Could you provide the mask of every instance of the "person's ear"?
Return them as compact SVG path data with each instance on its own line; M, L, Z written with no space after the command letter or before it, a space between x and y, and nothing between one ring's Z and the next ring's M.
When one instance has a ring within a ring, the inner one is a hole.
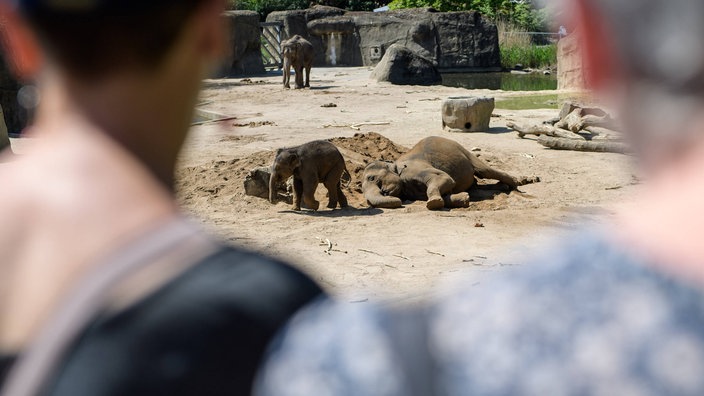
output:
M9 5L5 2L0 2L0 18L3 22L0 31L6 62L20 80L29 80L37 76L40 70L42 63L42 57L37 38L21 15Z
M583 71L587 87L597 90L606 90L622 76L622 66L619 55L615 50L613 31L609 30L599 10L593 6L589 0L574 0L574 7L572 13L573 25L580 41L580 47L583 63Z

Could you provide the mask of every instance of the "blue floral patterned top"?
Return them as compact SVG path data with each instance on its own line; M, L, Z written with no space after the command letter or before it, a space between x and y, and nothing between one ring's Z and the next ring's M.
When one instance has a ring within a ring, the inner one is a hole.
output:
M257 396L309 396L492 395L704 395L704 294L701 289L664 274L593 234L567 243L547 258L484 282L479 286L463 288L424 307L401 311L366 305L322 301L299 314L271 348L269 359L261 371L257 391Z

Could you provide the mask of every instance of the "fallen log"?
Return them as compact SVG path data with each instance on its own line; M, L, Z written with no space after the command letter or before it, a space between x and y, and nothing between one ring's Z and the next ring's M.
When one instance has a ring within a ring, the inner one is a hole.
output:
M582 115L582 108L577 108L570 113L560 121L554 125L555 127L564 129L569 130L575 133L579 132L583 128Z
M592 138L594 140L614 140L618 141L623 140L622 133L606 128L594 126L590 126L583 129L593 135Z
M547 136L543 135L538 137L538 143L549 148L559 150L566 150L590 152L602 152L619 153L623 154L629 152L627 145L621 142L599 141L593 141L579 140Z
M583 136L569 131L545 124L529 126L530 127L520 126L509 121L506 126L518 132L518 137L523 138L527 135L535 135L537 136L544 135L569 139L586 140Z
M600 127L612 129L617 128L616 122L610 117L608 115L601 117L593 115L584 115L582 118L583 128L585 129L589 127Z

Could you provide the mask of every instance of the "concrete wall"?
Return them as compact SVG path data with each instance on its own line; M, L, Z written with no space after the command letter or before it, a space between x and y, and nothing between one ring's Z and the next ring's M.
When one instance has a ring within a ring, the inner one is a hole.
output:
M585 82L584 69L579 47L579 38L577 33L573 33L568 36L563 38L558 42L557 59L557 71L558 89L581 89L585 87Z

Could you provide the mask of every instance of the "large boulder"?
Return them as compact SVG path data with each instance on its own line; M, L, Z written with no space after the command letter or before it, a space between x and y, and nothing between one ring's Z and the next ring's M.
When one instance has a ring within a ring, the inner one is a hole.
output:
M252 75L261 74L265 72L261 54L261 33L258 13L254 11L228 11L223 15L227 20L229 28L229 50L220 73L221 76L240 75Z
M439 55L437 61L440 69L496 70L500 69L500 53L498 43L498 30L495 24L476 11L468 12L453 12L431 13L429 15L437 31Z
M245 178L244 182L245 194L251 196L267 199L269 199L269 182L271 174L271 167L259 167L251 170ZM291 204L293 201L292 191L293 187L293 178L291 177L285 183L278 186L277 195L279 201L283 201Z
M373 66L380 62L386 51L395 44L399 44L427 59L437 62L439 54L439 47L437 39L437 32L431 19L427 18L429 14L423 10L412 9L403 11L368 13L370 12L350 13L356 26L359 44L357 51L361 54L362 66Z
M430 85L437 84L442 82L441 74L432 62L418 55L409 49L399 44L393 44L386 52L384 56L372 73L371 78L380 81L384 81L400 85Z
M314 66L346 65L351 66L375 66L392 45L400 44L434 63L441 69L462 69L468 71L500 71L500 57L496 25L475 11L446 13L427 8L397 10L386 12L349 12L331 7L316 6L312 9L274 12L267 17L267 22L279 22L283 24L285 38L298 33L311 42L316 50Z
M443 128L448 127L451 131L466 132L484 132L489 131L491 116L495 106L494 98L488 97L451 97L443 101L442 108L442 122Z

